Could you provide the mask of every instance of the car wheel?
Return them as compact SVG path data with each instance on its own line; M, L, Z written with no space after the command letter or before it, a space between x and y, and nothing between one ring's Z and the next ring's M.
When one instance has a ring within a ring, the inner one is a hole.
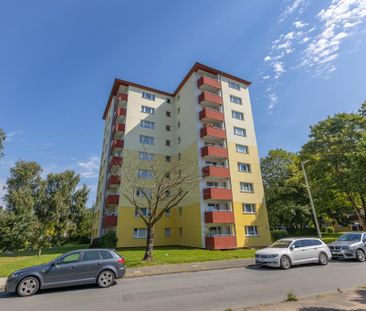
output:
M17 294L22 297L31 296L35 294L38 290L40 285L39 280L35 277L30 276L25 278L20 281L17 287Z
M328 263L328 256L323 252L322 251L319 255L319 264L322 265L327 265Z
M289 257L287 256L282 256L280 259L280 265L281 269L286 270L288 270L291 266L291 261Z
M365 254L363 250L359 249L357 249L356 252L356 257L357 261L362 262L366 261L365 260Z
M97 282L98 286L102 288L106 288L112 285L114 282L115 277L113 272L109 270L104 270L98 275Z

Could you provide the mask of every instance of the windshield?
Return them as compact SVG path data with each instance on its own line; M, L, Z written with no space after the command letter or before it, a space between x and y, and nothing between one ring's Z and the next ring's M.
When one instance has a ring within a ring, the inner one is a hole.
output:
M339 237L338 241L360 241L361 239L362 234L358 233L351 233L349 234L345 234L340 237Z
M271 248L288 248L289 246L292 242L291 240L280 240L276 241L273 245L272 243Z

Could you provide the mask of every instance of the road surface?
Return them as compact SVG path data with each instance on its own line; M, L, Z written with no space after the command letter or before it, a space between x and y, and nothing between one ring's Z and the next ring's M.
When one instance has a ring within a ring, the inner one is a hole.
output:
M293 269L286 271L275 269L254 267L176 274L126 279L119 280L117 284L108 289L100 289L94 286L86 286L44 291L32 297L26 298L19 298L14 295L0 292L0 311L7 311L62 311L68 310L123 311L137 311L144 310L155 311L218 310L223 311L228 308L234 308L272 302L283 301L287 292L292 291L299 297L307 296L325 292L334 292L338 288L343 290L352 288L366 284L366 263L335 261L326 266L311 265L292 268Z

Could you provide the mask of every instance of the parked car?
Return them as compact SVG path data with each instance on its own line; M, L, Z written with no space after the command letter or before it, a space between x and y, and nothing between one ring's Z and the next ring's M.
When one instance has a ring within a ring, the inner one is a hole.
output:
M333 259L356 259L361 262L364 262L366 258L365 253L366 255L366 232L349 232L342 235L334 242L329 244Z
M36 293L40 289L44 289L77 285L97 283L99 287L108 287L112 285L115 279L122 278L125 273L125 262L124 258L119 256L115 251L106 249L88 249L84 250L77 250L69 252L53 260L46 264L30 267L16 271L9 276L6 282L5 291L10 292L15 292L20 296L30 296Z
M274 267L279 267L286 270L292 267L290 266L311 263L318 263L322 265L327 265L332 256L328 247L322 240L315 238L285 238L277 241L269 247L256 251L256 264Z

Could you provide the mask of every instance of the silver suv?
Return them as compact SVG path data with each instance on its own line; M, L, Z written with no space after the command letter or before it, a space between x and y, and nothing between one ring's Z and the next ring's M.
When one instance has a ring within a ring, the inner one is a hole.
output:
M335 242L329 244L333 259L356 259L361 262L364 262L366 257L366 232L348 232L339 237Z

